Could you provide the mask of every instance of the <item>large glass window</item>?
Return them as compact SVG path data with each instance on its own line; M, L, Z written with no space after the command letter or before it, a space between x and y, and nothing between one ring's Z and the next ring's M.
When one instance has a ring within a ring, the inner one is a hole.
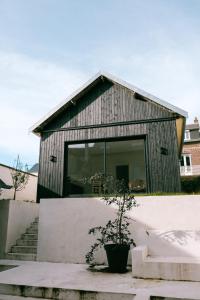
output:
M67 179L68 181L68 185L67 189L69 194L89 194L93 193L92 186L86 183L86 179L90 178L92 176L97 173L104 173L104 141L99 143L88 143L76 144L68 145L68 175Z
M101 192L102 184L101 180L97 178L91 183L86 183L86 179L90 178L96 174L104 174L113 176L116 179L124 179L130 189L134 192L145 192L146 188L145 154L144 147L144 139L139 139L137 140L132 140L110 141L84 143L68 145L67 156L67 181L65 183L68 194L93 194Z
M144 192L146 188L146 180L145 163L144 144L144 140L129 140L125 141L114 141L106 143L106 174L111 175L116 179L120 180L123 179L127 184L132 191Z

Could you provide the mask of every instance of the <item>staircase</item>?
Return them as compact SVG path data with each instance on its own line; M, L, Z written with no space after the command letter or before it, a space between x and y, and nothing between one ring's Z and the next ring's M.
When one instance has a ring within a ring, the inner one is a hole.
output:
M6 254L6 259L16 260L35 261L36 259L37 251L38 231L38 223L39 219L37 217L34 221L26 231L25 233L21 235L21 238L16 241L16 245L12 246L11 250L10 252Z

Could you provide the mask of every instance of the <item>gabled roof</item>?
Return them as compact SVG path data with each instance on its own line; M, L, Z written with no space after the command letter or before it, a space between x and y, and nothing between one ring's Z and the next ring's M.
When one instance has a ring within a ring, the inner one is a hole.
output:
M40 120L31 127L30 130L31 131L36 134L41 131L44 126L46 125L54 118L60 113L68 107L68 105L76 101L95 85L98 82L104 78L114 83L116 83L123 86L145 98L166 108L178 114L179 115L184 117L188 117L188 113L185 111L171 104L152 95L126 82L106 72L99 72L88 81L81 87L78 89L68 97L62 102L59 104Z
M190 124L186 125L186 130L199 130L199 124L198 123L196 124Z

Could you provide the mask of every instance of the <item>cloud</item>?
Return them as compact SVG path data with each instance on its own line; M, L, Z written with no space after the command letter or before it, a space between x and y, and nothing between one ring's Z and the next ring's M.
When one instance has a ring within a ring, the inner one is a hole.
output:
M20 55L15 53L10 53L0 52L0 88L1 92L0 97L0 109L1 113L0 122L0 145L1 151L13 155L13 160L19 153L22 158L25 157L32 163L38 160L39 146L39 139L32 134L28 134L28 130L31 126L75 89L85 81L86 74L79 71L64 68L58 65L45 61L31 58L24 55Z
M200 96L200 87L199 83L200 71L200 60L191 57L191 53L184 50L180 51L173 49L165 49L163 48L152 50L145 53L140 53L136 50L133 54L123 48L120 55L117 48L110 49L113 55L107 56L102 56L99 63L110 72L115 74L123 79L144 90L185 110L189 113L189 117L188 122L192 122L195 116L200 117L200 108L199 104ZM100 57L99 53L95 53L96 56Z
M63 65L36 58L30 57L16 53L7 53L0 50L0 88L1 92L0 97L0 109L1 113L0 122L0 146L1 152L8 153L14 158L19 154L22 158L25 157L27 163L31 164L38 160L39 148L39 138L32 134L28 134L28 129L50 110L86 81L86 80L100 69L110 72L131 83L189 112L189 121L191 122L196 115L200 118L200 108L199 104L200 88L199 83L200 71L200 61L191 56L191 52L169 48L162 47L141 53L136 50L132 53L121 45L120 48L114 46L108 50L105 44L105 48L101 48L91 53L87 59L88 65L81 69L85 70L80 72L80 67L72 68L71 63ZM107 55L102 55L102 53L107 53Z

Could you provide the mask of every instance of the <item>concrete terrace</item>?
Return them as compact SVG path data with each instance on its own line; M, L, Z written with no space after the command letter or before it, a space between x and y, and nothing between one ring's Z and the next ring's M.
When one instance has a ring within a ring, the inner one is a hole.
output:
M158 280L150 280L136 279L131 277L131 271L124 274L116 274L97 272L92 272L87 270L88 266L83 264L70 264L58 263L36 262L35 262L0 260L0 265L18 266L0 273L0 299L21 299L29 297L47 299L82 299L115 300L122 299L126 300L133 299L149 299L153 296L157 297L187 299L200 299L200 283L196 282L185 282ZM6 296L3 294L11 295L13 296Z

